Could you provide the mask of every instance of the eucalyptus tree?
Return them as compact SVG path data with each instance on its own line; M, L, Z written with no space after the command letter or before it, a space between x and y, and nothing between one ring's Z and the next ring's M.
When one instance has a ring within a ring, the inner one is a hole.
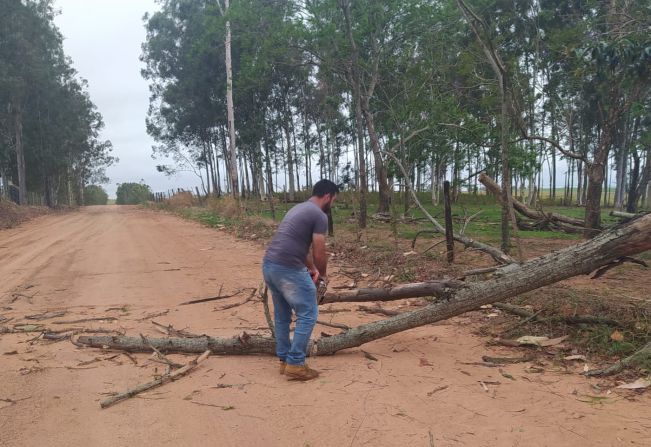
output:
M608 3L593 1L589 2L572 2L562 5L555 2L542 2L541 20L547 31L549 46L553 51L550 57L550 69L561 94L550 95L551 99L561 106L565 104L573 104L577 107L587 139L581 151L567 151L564 155L584 163L587 179L585 221L587 237L600 225L601 196L608 158L611 150L626 127L626 122L644 110L644 99L649 93L651 69L651 43L648 37L648 25L651 16L648 6L637 2L616 2ZM575 140L570 127L567 137L570 141Z
M63 51L61 34L53 22L55 15L52 1L47 0L19 2L4 0L0 3L3 14L0 18L0 124L0 171L7 177L16 178L19 188L19 203L26 204L28 190L42 192L48 205L55 206L61 197L65 197L68 203L82 202L85 181L104 179L103 169L116 160L110 155L111 143L99 139L103 122L88 94L86 82L79 78Z

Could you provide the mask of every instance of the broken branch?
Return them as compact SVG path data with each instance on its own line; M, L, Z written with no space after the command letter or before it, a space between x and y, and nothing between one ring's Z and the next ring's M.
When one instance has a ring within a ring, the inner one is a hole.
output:
M103 409L121 401L135 396L138 394L177 379L188 373L207 358L210 354L210 350L206 350L203 354L189 362L184 366L169 374L167 374L156 380L139 385L102 401L100 405Z

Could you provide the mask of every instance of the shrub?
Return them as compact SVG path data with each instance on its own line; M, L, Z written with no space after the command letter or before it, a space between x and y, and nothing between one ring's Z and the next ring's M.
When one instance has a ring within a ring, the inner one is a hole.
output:
M106 205L108 201L108 195L106 191L100 186L94 185L89 185L84 188L84 205Z
M121 205L135 205L144 203L150 199L151 194L151 190L148 185L141 183L123 183L118 186L116 204Z

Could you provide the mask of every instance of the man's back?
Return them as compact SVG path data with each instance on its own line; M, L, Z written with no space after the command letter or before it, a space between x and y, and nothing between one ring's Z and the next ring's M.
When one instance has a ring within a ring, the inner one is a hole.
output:
M305 267L305 262L314 233L326 234L328 222L326 214L315 204L310 201L306 201L293 207L285 216L267 249L264 259L270 262L298 268Z

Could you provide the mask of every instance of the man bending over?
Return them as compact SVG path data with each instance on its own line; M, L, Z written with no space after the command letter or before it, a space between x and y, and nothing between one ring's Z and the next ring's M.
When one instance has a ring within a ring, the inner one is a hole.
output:
M318 377L318 372L308 367L305 362L310 338L318 317L318 306L316 294L316 285L319 279L327 283L327 257L325 249L325 239L328 227L327 212L335 200L339 190L336 184L328 180L321 180L314 185L312 196L309 200L294 207L286 214L266 251L263 261L263 273L264 279L272 295L275 325L276 353L280 361L280 373L288 376L290 380L309 380ZM296 323L293 337L290 341L290 326L292 311L296 314Z

